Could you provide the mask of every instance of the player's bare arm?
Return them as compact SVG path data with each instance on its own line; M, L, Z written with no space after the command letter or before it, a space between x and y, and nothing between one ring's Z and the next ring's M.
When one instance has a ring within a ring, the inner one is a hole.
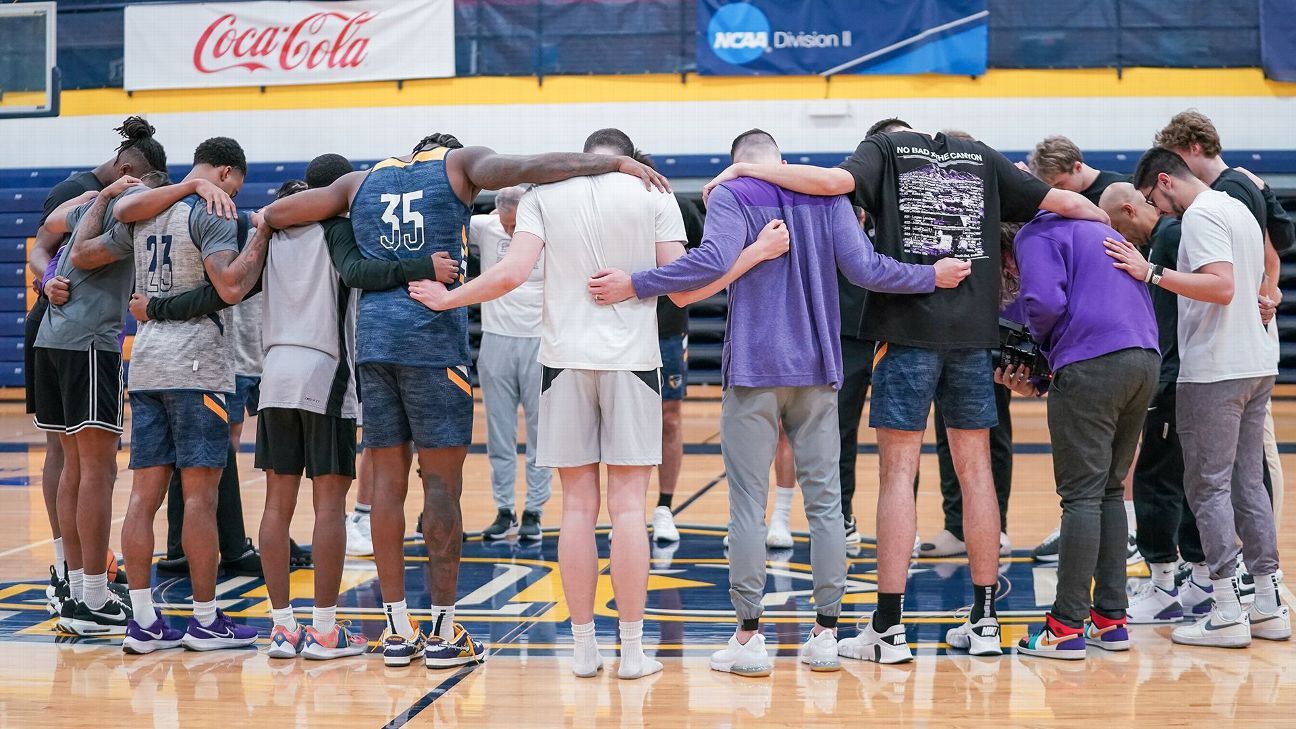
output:
M96 269L122 259L129 254L112 250L107 247L107 237L103 235L102 225L107 209L108 203L128 188L140 184L137 179L124 177L109 186L96 198L80 222L66 253L74 267L84 270Z
M544 241L532 233L518 232L514 236L508 252L497 264L478 277L451 292L440 282L424 281L415 282L410 285L410 296L432 309L440 311L456 308L499 298L525 283L543 251Z
M96 198L100 193L96 191L88 191L67 201L57 207L44 221L42 228L47 229L50 233L62 236L70 232L67 222L67 214L79 206Z
M255 231L242 251L236 255L231 251L222 251L205 257L204 263L208 276L223 301L231 305L240 303L260 278L265 262L271 231L270 227L263 223Z
M217 185L208 180L197 178L183 181L179 183L155 188L147 192L139 193L121 201L113 210L114 217L120 222L129 223L145 220L159 215L188 196L197 194L207 202L207 209L209 213L228 219L234 219L237 215L237 209L229 195Z
M766 181L792 191L811 195L836 195L847 194L855 190L855 181L851 173L841 168L827 168L810 165L734 163L703 188L704 201L708 201L712 190L724 182L741 177L750 177Z
M277 230L312 222L319 222L345 213L350 209L351 201L368 173L364 171L356 171L343 176L327 187L308 190L277 200L261 210L262 218L269 227Z
M447 168L457 195L469 204L482 189L494 190L521 184L541 184L555 182L575 177L620 172L641 178L647 188L670 192L668 180L654 170L628 157L579 153L553 153L524 156L499 154L488 148L479 146L457 149L447 156Z

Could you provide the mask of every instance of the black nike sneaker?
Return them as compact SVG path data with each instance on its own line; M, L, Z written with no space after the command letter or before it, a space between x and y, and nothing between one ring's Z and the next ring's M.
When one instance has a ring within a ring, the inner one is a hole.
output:
M263 576L263 571L259 553L252 544L251 540L247 539L241 554L229 559L223 559L220 563L220 573L224 576Z
M57 631L67 634L75 634L72 627L72 623L76 608L81 603L69 595L63 602L61 608L59 618L55 625Z
M290 567L295 568L309 568L313 566L313 555L312 551L298 545L295 541L290 539Z
M522 517L521 525L518 531L518 538L525 541L538 541L542 540L543 536L541 528L541 516L539 512L533 511L524 511Z
M189 573L189 566L187 558L183 555L177 556L169 556L156 562L156 569L159 576L187 576Z
M512 510L508 509L498 509L496 519L488 526L482 530L481 534L483 541L497 541L505 539L511 531L517 528L518 523Z
M131 607L110 591L108 599L102 607L93 610L83 602L78 602L74 610L70 624L73 633L85 637L125 635L128 621L133 617Z

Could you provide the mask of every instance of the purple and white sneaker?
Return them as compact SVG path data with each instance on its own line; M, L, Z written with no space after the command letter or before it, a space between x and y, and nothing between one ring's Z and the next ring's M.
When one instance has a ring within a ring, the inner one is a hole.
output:
M218 609L216 620L212 625L204 627L195 619L191 617L188 622L186 631L182 639L182 645L188 650L203 651L244 647L254 644L258 636L258 631L254 628L236 623Z
M1127 614L1129 624L1152 624L1177 623L1184 618L1184 609L1178 588L1166 590L1148 582L1141 587L1130 599Z
M146 628L142 627L133 618L128 621L126 633L123 642L123 651L128 654L137 655L148 654L158 650L174 649L180 646L184 636L183 632L168 625L162 617L158 616L154 623Z
M1187 618L1194 620L1210 613L1214 604L1214 599L1213 595L1214 589L1212 584L1200 585L1190 577L1179 591L1180 602Z

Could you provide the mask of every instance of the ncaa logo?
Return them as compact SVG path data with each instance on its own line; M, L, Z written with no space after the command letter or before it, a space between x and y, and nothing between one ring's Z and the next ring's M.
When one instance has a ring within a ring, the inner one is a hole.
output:
M717 10L709 23L707 31L711 48L718 58L730 64L741 65L755 60L770 49L770 24L768 18L760 9L746 2L740 2L723 6Z

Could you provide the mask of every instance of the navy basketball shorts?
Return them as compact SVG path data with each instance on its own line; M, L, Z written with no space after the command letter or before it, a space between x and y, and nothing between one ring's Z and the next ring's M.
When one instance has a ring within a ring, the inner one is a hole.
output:
M365 396L362 402L364 448L382 448L398 446L412 441L416 448L442 448L465 447L471 444L474 409L473 390L466 365L453 367L429 367L371 363L361 363L356 370Z

